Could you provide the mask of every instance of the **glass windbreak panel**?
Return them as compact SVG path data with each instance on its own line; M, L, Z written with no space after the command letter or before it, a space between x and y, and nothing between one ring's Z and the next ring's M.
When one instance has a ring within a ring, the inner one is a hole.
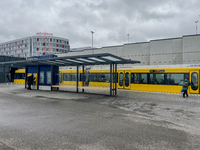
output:
M123 86L123 73L120 73L119 76L119 86Z
M190 87L194 90L197 90L198 88L198 74L194 72L194 73L191 74L191 82L192 86Z
M167 74L167 85L179 85L184 79L184 74L177 74L169 73L171 74Z
M141 84L147 84L147 74L137 73L135 73L134 76L134 83Z
M129 73L126 73L125 76L125 86L128 87L129 85Z
M14 79L18 79L18 73L15 73L14 78Z
M40 76L39 80L40 78L39 83L44 84L44 72L40 72Z
M62 82L62 73L59 74L59 80L61 84Z
M47 84L51 84L51 71L48 71L47 74Z
M150 77L150 84L164 84L164 74L152 74L151 72Z
M33 85L36 85L36 74L38 73L33 73Z

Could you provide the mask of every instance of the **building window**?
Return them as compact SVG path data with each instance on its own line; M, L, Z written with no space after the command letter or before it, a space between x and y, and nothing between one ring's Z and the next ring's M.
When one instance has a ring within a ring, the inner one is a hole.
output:
M50 43L50 46L52 46L52 43Z
M45 38L43 38L43 41L45 41Z
M57 38L57 42L59 42L59 40Z
M45 43L43 43L43 46L45 46Z
M52 51L52 48L50 48L50 51Z
M45 53L42 54L45 55Z
M39 51L39 48L37 48L37 51Z
M60 50L56 49L57 52Z
M50 38L50 42L52 42L52 38Z
M45 48L43 48L43 51L45 51Z

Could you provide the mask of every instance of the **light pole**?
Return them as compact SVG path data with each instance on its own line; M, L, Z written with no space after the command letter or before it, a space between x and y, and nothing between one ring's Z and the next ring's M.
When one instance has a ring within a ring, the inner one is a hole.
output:
M195 21L196 25L196 35L197 33L197 25L198 21Z
M93 33L95 32L91 31L92 35L92 51L93 49ZM93 53L94 55L94 50Z
M127 34L128 38L128 44L129 42L129 34Z

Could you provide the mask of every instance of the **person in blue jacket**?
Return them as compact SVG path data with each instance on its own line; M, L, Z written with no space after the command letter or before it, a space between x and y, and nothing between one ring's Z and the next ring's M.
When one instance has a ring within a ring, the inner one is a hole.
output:
M185 94L188 98L188 94L187 91L189 86L191 85L192 87L191 81L190 83L189 78L186 78L183 83L183 88L182 88L184 92L183 94L183 98L185 98Z

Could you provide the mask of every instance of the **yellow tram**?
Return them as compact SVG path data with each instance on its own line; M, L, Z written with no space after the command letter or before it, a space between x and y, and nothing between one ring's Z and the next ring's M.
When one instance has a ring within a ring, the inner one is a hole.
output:
M185 78L189 78L189 79L193 86L189 86L188 93L200 94L200 67L178 67L176 68L125 68L117 70L117 88L120 89L135 90L140 91L163 92L176 93L180 93L182 87L182 83ZM85 69L85 75L83 76L82 70L79 70L79 84L81 87L83 79L87 85L91 86L106 87L110 86L110 69L89 69L91 70ZM59 70L59 85L76 85L76 70L71 69L67 70ZM24 79L25 77L25 70L16 70L14 82L17 83L25 83ZM111 80L115 80L115 76L114 78Z

